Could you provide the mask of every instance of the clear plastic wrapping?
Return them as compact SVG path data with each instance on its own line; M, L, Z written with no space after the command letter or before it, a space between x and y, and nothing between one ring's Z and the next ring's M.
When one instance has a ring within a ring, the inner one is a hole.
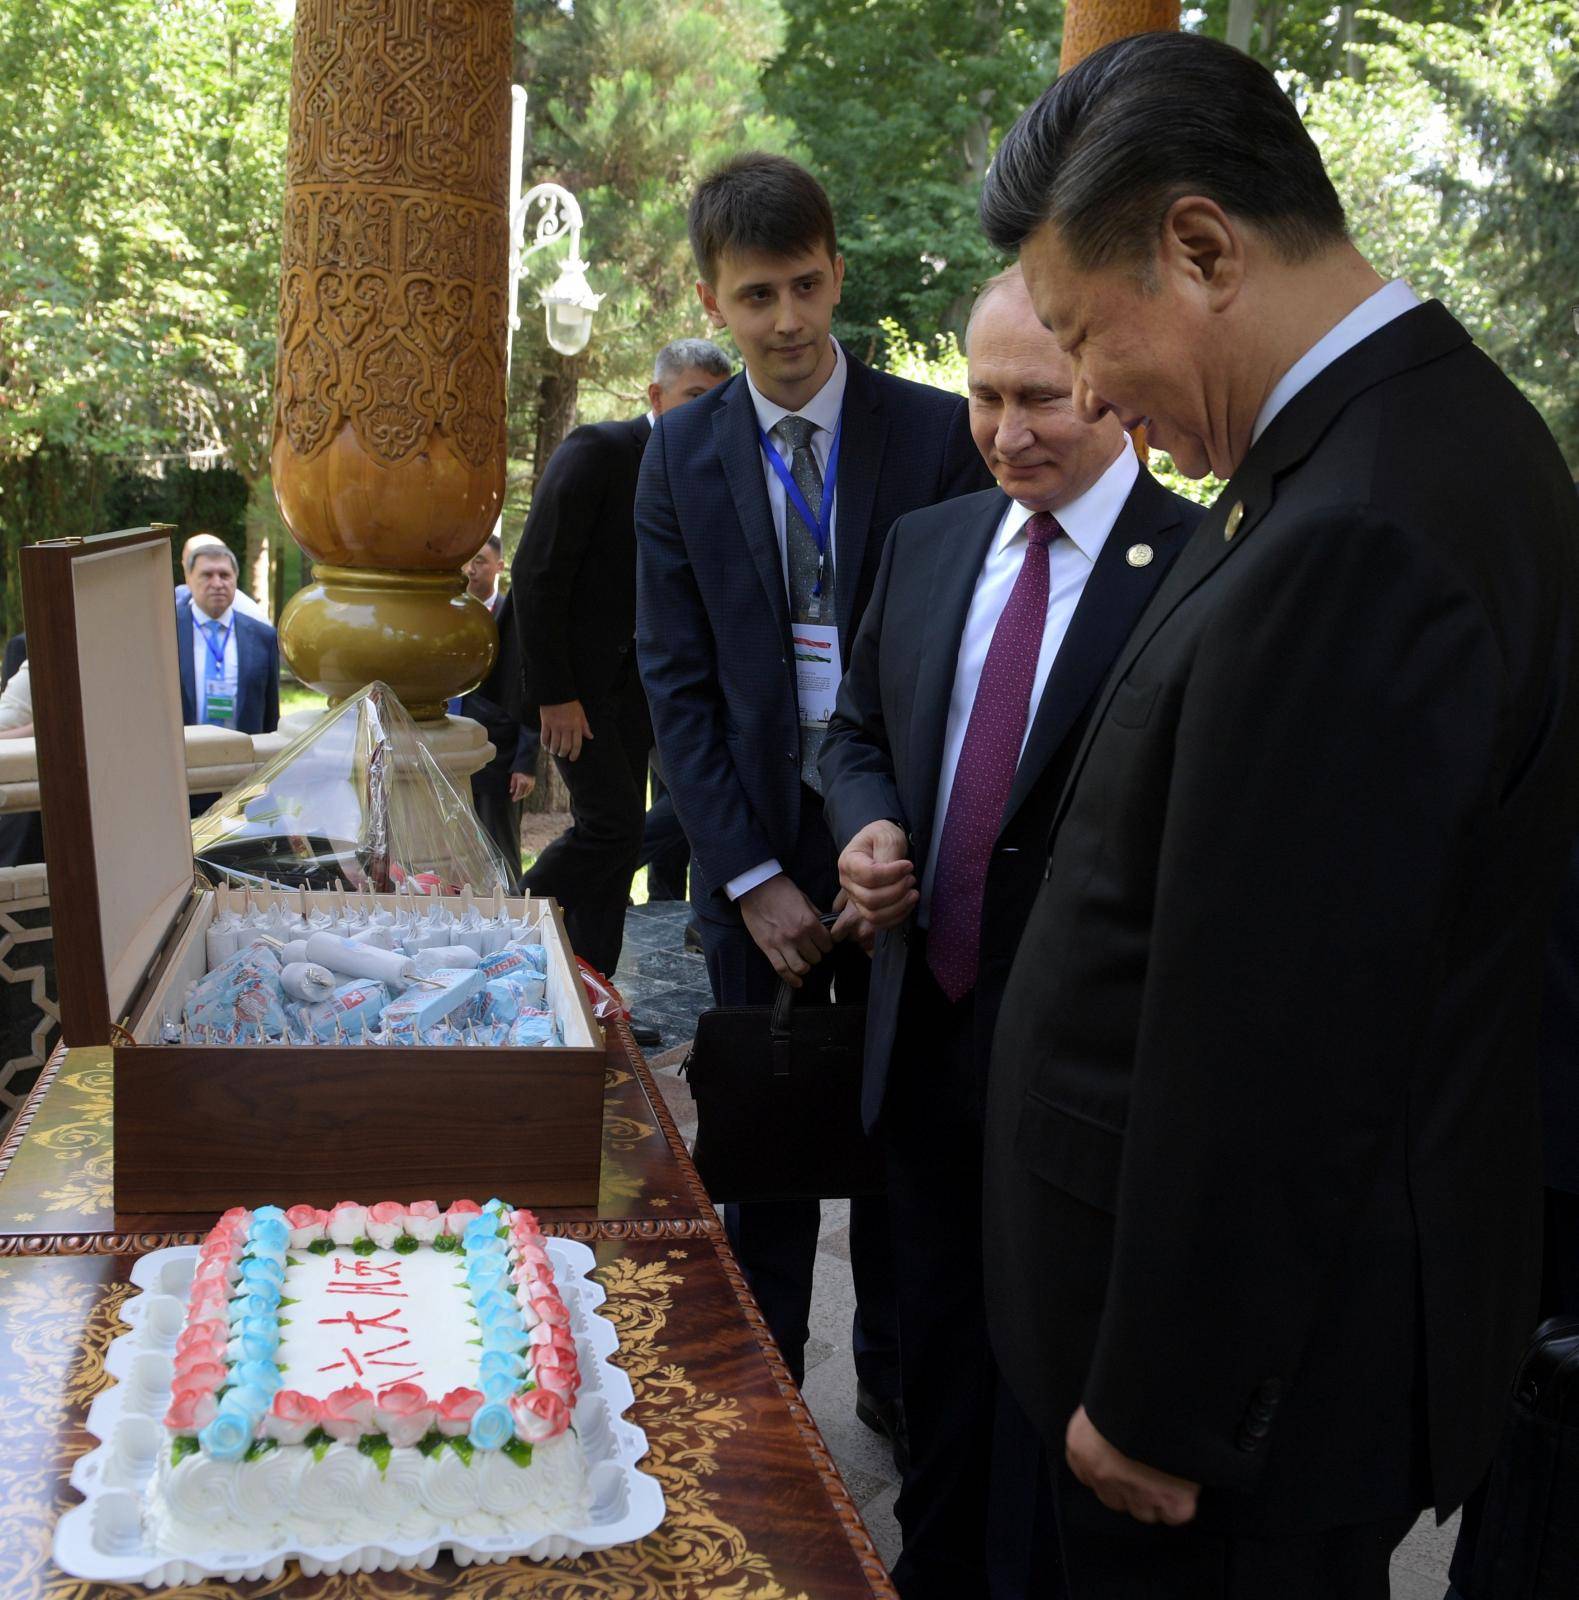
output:
M215 883L255 888L266 884L389 892L404 887L454 894L469 886L480 896L514 892L514 874L482 829L467 798L459 793L419 736L415 722L386 684L375 682L328 713L266 765L224 795L193 823L193 853L198 870Z

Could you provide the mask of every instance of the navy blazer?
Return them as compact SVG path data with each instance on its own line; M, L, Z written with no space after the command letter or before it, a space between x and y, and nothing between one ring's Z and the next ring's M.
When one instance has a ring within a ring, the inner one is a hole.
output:
M693 854L693 868L710 894L721 896L724 884L770 858L791 859L800 822L799 723L784 567L766 488L756 415L744 373L660 418L643 457L636 500L638 572L637 649L663 769ZM846 662L874 581L886 529L908 512L981 487L988 478L970 436L964 398L873 371L846 353L848 366L834 531L840 649Z
M890 819L907 830L919 880L939 821L934 814L958 652L979 574L1009 501L996 488L903 518L889 536L872 599L859 631L820 759L828 820L837 848L874 820ZM1169 492L1143 469L1106 538L1043 688L1006 806L986 880L974 1024L979 1070L984 1072L998 1006L1020 933L1040 882L1052 813L1097 690L1145 606L1205 509ZM863 1118L871 1129L881 1115L907 964L908 924L880 935L874 953L864 1061ZM1144 565L1131 564L1127 552L1144 543L1153 554Z
M236 729L251 734L276 731L279 721L279 656L276 629L237 610L233 612L238 671ZM194 673L194 629L192 604L189 598L178 603L176 615L183 723L193 725L199 721Z

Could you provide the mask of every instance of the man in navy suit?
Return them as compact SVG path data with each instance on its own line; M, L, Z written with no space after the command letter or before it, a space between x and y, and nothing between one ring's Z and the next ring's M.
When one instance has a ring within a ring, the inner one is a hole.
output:
M1023 921L1040 880L1050 818L1096 691L1128 633L1202 512L1149 477L1112 414L1089 423L1075 415L1069 362L1037 319L1017 268L985 285L967 328L971 430L999 487L902 517L891 534L820 757L826 808L850 901L878 930L868 1008L863 1111L887 1150L910 1466L897 1507L905 1542L894 1576L904 1598L1046 1592L1025 1565L1039 1479L1034 1431L999 1386L987 1338L980 1258L983 1102L992 1027Z
M275 731L279 721L279 658L276 632L271 625L244 614L235 604L239 569L233 552L217 541L194 552L188 570L190 596L177 604L177 652L184 723L223 726L254 734ZM194 813L210 803L215 796L193 796Z
M902 514L984 485L962 398L872 371L842 349L829 333L844 274L827 197L809 173L782 157L752 153L728 162L699 186L688 216L701 302L714 326L732 333L746 372L659 421L642 461L638 492L638 653L665 776L693 851L692 887L713 993L719 1004L767 1004L782 978L793 986L834 976L839 1001L864 996L867 960L854 945L836 948L859 920L846 913L829 935L820 921L839 895L834 848L824 818L817 761L841 658L846 660L871 591L885 532ZM819 1212L815 1201L727 1206L726 1229L793 1375L801 1380ZM850 1248L856 1295L857 1414L880 1431L899 1433L891 1252L882 1198L852 1201Z

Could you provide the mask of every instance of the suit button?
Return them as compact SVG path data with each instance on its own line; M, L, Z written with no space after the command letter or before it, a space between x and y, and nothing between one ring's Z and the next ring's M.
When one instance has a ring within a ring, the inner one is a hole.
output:
M786 759L791 764L797 763L798 759L798 754L795 750L786 751Z

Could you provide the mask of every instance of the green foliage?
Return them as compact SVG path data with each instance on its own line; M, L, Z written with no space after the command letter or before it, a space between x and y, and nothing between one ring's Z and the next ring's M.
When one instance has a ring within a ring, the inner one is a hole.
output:
M1579 69L1574 50L1579 10L1570 0L1516 0L1461 27L1446 23L1416 24L1369 13L1383 41L1361 46L1363 76L1331 80L1310 94L1305 117L1343 196L1356 245L1384 275L1405 277L1421 296L1438 296L1541 410L1572 465L1579 469L1579 399L1573 377L1579 346L1568 310L1577 298L1572 264L1579 259Z
M957 336L951 331L938 336L929 344L910 338L894 318L884 316L879 323L884 342L881 364L884 369L898 376L963 395L968 392L966 358Z
M874 359L885 345L884 318L892 318L912 337L927 341L944 329L961 332L975 287L1001 265L976 225L976 201L992 150L1008 127L1055 75L1062 27L1063 0L886 0L880 5L843 0L784 0L784 46L763 77L769 108L795 124L814 169L829 191L848 270L836 326L859 355Z

